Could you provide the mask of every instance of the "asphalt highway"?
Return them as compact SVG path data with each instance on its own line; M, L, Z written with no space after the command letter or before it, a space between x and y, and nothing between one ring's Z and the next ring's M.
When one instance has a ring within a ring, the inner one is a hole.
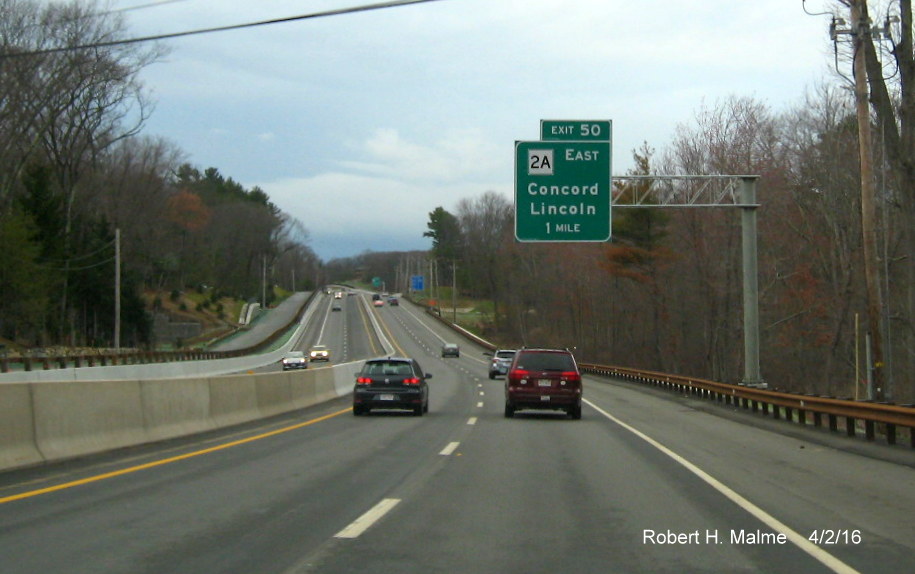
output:
M575 422L556 412L520 412L512 419L503 418L502 380L489 381L483 350L463 341L410 304L376 309L364 305L359 296L346 298L342 311L317 312L301 347L321 342L335 349L335 360L361 360L384 352L369 330L371 312L398 353L415 357L431 377L430 413L420 418L395 411L354 418L347 397L288 415L228 430L74 461L0 475L0 573L133 573L484 572L503 573L612 572L910 572L915 548L915 456L875 444L865 457L824 433L799 434L782 425L723 407L622 383L586 377L583 419ZM443 359L439 354L442 342L460 342L462 357Z

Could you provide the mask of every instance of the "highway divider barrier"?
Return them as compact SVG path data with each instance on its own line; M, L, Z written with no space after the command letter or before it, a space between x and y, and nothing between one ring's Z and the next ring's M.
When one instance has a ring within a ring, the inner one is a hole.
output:
M12 383L0 385L0 470L25 467L189 435L252 421L304 408L340 397L352 391L355 374L362 365L362 361L308 370L172 379Z

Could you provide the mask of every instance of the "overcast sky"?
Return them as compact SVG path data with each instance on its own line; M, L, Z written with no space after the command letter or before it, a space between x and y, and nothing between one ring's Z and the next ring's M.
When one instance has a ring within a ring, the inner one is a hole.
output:
M613 121L613 173L621 174L631 167L632 150L646 141L660 152L668 145L678 124L689 124L698 109L734 95L755 97L778 111L799 104L806 90L827 76L832 65L827 18L805 15L801 0L440 0L430 3L168 40L169 55L142 74L157 103L145 133L170 139L188 154L188 161L200 168L213 167L247 187L260 186L282 210L303 222L310 233L310 245L324 260L372 251L429 249L431 241L423 237L429 213L439 206L453 212L458 201L493 190L513 200L514 140L538 140L540 119L608 119ZM370 0L171 0L154 7L124 12L131 33L143 36L286 17L364 4ZM111 0L113 9L152 3L140 0ZM811 12L823 8L826 0L807 0Z

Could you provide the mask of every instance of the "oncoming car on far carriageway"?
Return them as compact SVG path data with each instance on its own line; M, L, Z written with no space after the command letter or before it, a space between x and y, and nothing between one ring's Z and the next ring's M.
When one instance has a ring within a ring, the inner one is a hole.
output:
M306 369L308 366L308 361L306 360L304 352L300 351L290 351L285 354L281 361L283 370L302 369Z
M330 361L331 355L330 351L327 346L321 345L315 345L310 349L309 357L311 362L322 361L326 362Z

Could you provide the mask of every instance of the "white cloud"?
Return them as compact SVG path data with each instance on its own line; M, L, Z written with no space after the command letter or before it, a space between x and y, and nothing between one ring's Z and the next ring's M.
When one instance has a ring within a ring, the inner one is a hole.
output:
M486 140L481 129L456 129L444 134L438 139L426 145L408 141L402 137L396 128L382 128L377 130L363 143L354 146L358 159L340 161L341 166L377 176L400 179L416 182L440 182L447 183L462 180L478 181L491 178L500 165L499 154L504 152L496 143Z

